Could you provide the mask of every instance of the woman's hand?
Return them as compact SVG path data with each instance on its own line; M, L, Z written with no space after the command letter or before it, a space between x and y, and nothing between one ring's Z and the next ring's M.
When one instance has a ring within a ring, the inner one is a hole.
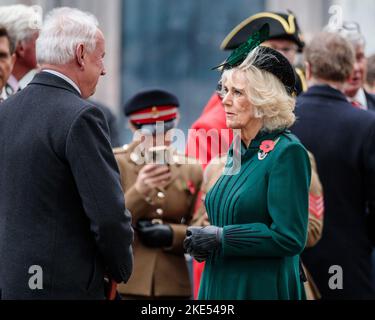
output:
M184 248L188 254L189 254L193 257L199 262L205 261L215 250L219 249L222 241L222 235L223 229L218 227L212 226L205 227L189 227L186 233L186 237L184 241Z

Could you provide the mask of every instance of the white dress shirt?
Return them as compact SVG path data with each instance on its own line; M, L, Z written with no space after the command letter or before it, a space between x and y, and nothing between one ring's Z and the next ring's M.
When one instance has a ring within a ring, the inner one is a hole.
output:
M52 74L61 78L67 82L71 85L78 91L80 95L82 94L81 91L76 83L71 79L65 75L61 73L54 70L46 69L45 69L41 71L44 72L46 72Z
M361 109L366 110L368 110L368 106L366 96L363 88L362 88L358 90L357 94L353 97L351 98L347 98L350 100L348 101L352 103L354 102L359 103Z

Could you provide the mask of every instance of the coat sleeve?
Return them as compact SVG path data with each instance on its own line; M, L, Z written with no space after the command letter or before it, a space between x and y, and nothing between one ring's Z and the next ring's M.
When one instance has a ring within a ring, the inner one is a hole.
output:
M299 255L305 247L307 236L308 212L308 198L310 182L311 170L308 156L304 148L298 144L291 144L284 149L274 163L269 174L267 196L267 204L271 222L269 225L261 223L256 223L239 225L225 226L223 232L223 236L222 247L224 255L229 256L279 257Z
M81 198L83 207L90 222L90 227L101 255L112 277L119 283L127 281L132 273L133 263L133 257L131 245L133 240L133 230L131 226L131 216L125 207L124 197L120 182L119 171L112 150L109 138L107 123L102 112L96 108L90 107L83 109L75 119L68 133L66 143L66 157L71 169L78 190Z
M311 167L311 181L309 193L309 204L308 235L306 248L310 248L315 246L320 240L322 236L323 228L324 206L324 202L323 191L321 183L318 174L316 162L314 156L308 151Z

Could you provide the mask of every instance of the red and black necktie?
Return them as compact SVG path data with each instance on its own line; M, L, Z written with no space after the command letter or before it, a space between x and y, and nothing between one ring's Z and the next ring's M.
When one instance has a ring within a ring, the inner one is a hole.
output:
M351 102L352 106L356 107L354 108L362 109L362 104L355 100L354 100Z

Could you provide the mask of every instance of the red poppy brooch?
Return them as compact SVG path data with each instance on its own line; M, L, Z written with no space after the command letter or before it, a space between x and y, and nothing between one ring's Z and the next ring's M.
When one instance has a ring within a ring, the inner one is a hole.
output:
M258 154L258 158L259 160L263 160L267 157L269 153L273 151L277 143L278 143L280 139L279 137L276 141L268 140L263 141L260 146L260 150Z

